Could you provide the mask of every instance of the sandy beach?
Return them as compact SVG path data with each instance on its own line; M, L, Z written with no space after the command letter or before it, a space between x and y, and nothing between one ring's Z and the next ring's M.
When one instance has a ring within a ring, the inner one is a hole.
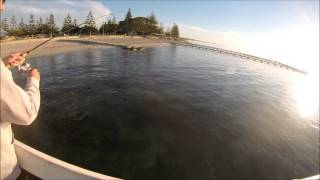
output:
M146 38L135 36L125 36L127 37L121 36L102 36L80 37L59 37L54 39L31 53L30 53L29 57L44 56L56 54L73 51L78 51L86 49L111 48L117 46L136 46L145 48L158 47L166 44L171 41L157 38ZM21 40L5 42L1 42L1 56L2 58L9 54L13 52L22 52L26 51L47 40L47 38L42 38L40 39L35 39ZM87 43L91 41L93 43ZM100 43L94 43L96 42L102 42Z

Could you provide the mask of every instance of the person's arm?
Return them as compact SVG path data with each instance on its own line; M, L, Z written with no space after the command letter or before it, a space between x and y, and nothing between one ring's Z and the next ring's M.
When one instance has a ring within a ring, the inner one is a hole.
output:
M27 125L31 124L36 117L39 109L40 103L39 78L31 74L31 71L27 76L27 84L25 90L16 85L12 77L11 71L6 67L1 60L1 79L0 83L1 89L1 120L9 121L10 122L21 125Z

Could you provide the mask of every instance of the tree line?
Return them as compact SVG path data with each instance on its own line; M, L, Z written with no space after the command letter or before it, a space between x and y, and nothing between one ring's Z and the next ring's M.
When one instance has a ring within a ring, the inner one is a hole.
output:
M36 34L50 34L58 32L58 28L55 25L54 15L52 14L49 15L44 22L42 17L41 17L37 20L35 20L35 17L32 13L29 18L29 19L28 23L25 23L23 17L21 18L19 24L17 21L15 16L13 15L10 20L10 21L6 18L2 19L1 22L1 27L4 31L8 32L9 35L16 36L32 36Z
M154 13L152 12L150 16L144 17L134 17L133 18L130 7L123 20L118 22L115 17L104 22L102 24L99 28L97 28L96 21L91 11L88 14L84 23L78 24L77 19L72 19L71 15L68 13L64 19L61 29L57 26L52 12L45 20L41 17L37 20L33 14L30 15L27 23L25 23L23 16L18 23L16 18L14 15L9 19L5 18L1 20L1 29L7 32L11 36L30 36L47 35L49 36L54 34L67 35L78 35L82 34L87 35L97 34L110 35L139 35L143 36L150 35L154 35L178 38L179 36L179 28L175 23L172 27L165 30L163 24L158 22Z

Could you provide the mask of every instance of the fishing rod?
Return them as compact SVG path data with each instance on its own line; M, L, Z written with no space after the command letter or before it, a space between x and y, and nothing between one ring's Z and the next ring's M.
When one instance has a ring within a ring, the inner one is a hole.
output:
M47 40L43 42L31 49L25 52L25 54L29 54L33 51L45 44L53 39L55 37L52 37Z
M24 55L28 55L32 52L44 45L55 38L53 35L52 37L51 37L47 40L46 40L43 42L30 49L24 53L21 54L21 56ZM18 70L21 71L29 71L33 68L27 63L26 62L22 63L22 64L18 66ZM86 22L82 23L78 24L80 25L74 26L70 28L65 31L63 31L64 33L69 32L69 31L85 24L87 23ZM112 14L116 14L115 13L111 13L109 14L100 16L96 18L95 19L95 20L100 19L104 17L108 16ZM52 32L54 25L52 25L50 29L51 33L52 33Z
M51 37L47 40L45 40L45 41L30 49L25 52L20 54L21 56L28 55L33 51L37 49L50 41L54 38L53 36ZM18 70L19 72L23 71L26 72L24 71L29 71L33 68L27 63L25 62L20 65L18 65ZM50 32L52 32L54 25L51 25L50 30Z
M24 53L21 53L21 56L26 55L28 55L33 51L37 49L50 41L55 37L52 37L47 40L39 44L31 49L30 49ZM29 71L33 68L27 63L25 62L20 65L18 65L18 69L20 72L23 71Z

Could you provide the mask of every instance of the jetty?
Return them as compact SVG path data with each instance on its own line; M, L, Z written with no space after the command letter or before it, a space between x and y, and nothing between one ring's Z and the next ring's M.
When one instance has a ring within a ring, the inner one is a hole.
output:
M189 47L207 51L210 51L218 53L232 56L237 57L244 59L253 61L277 67L296 72L306 74L307 72L301 69L296 68L286 64L281 63L281 62L264 58L239 52L211 46L201 45L187 42L183 41L173 41L172 43L173 45Z

